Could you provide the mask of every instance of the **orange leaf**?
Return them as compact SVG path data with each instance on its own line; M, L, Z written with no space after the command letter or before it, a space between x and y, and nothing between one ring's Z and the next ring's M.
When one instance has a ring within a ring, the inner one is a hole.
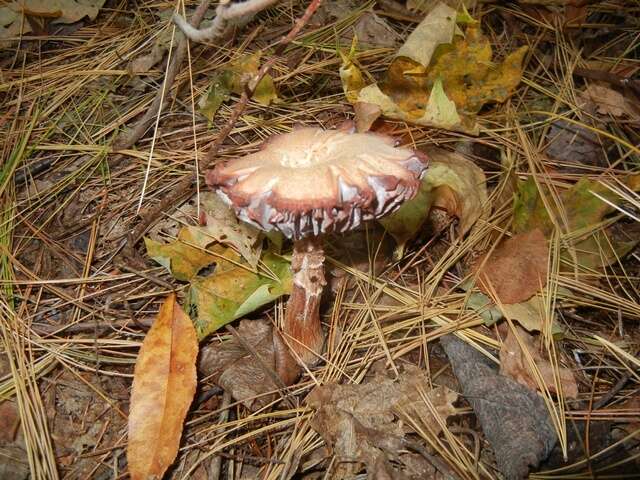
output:
M548 248L546 239L541 230L535 229L529 232L518 234L500 244L491 254L491 255L482 266L483 259L476 263L476 270L480 268L478 279L480 290L490 296L494 293L501 303L508 304L520 303L529 299L547 283L547 268Z
M160 479L176 457L185 417L196 391L196 358L198 351L198 344L195 330L190 319L176 302L175 294L171 294L167 298L161 308L156 320L146 336L139 353L134 372L129 418L128 464L131 480L144 479Z

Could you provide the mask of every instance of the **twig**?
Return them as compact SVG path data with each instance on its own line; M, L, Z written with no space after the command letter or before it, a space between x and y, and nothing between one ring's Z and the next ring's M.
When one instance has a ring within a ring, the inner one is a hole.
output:
M90 332L92 333L96 331L96 327L101 332L123 328L129 326L133 323L133 319L114 320L100 324L93 320L83 322L66 326L60 325L32 324L33 330L41 335L50 335L73 334ZM144 317L136 322L146 328L150 328L155 319L152 317Z
M603 407L612 399L613 399L618 392L623 389L626 384L630 379L632 375L629 371L622 376L612 388L597 401L593 405L591 409L593 411L598 410Z
M163 85L158 91L151 105L144 115L130 131L123 132L114 142L114 150L124 150L133 146L143 135L164 106L162 103L163 97L162 92L168 92L173 84L185 56L188 42L186 36L180 36L175 51L175 53L168 65ZM190 24L196 28L199 26L210 4L210 0L203 0L195 11L190 20ZM165 103L167 103L167 96L164 95Z
M238 119L245 109L257 86L264 77L273 67L277 59L284 51L287 46L299 33L308 22L323 0L312 0L302 16L296 22L291 30L279 43L272 57L261 67L253 80L247 85L224 128L219 133L216 139L213 143L200 167L202 173L210 167L217 156L221 146L233 129ZM128 243L125 253L131 256L135 255L134 246L142 237L149 226L165 211L169 210L171 206L176 206L184 199L193 195L195 190L194 186L197 179L196 173L189 173L175 186L172 193L162 198L158 203L143 210L140 214L141 220L128 236Z
M185 21L183 17L176 13L172 17L173 21L188 38L195 42L201 42L211 41L224 36L227 31L235 24L248 22L257 13L275 4L278 0L248 0L241 2L237 2L221 3L217 8L215 18L210 26L200 30L193 27Z

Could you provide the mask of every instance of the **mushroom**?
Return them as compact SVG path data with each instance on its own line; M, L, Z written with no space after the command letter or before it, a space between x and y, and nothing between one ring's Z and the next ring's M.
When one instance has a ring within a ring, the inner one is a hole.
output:
M294 242L292 259L293 287L285 312L284 331L290 339L290 345L301 361L309 365L316 363L323 348L324 340L319 312L320 298L325 285L323 248L321 238L323 234L349 231L357 227L364 221L376 219L394 211L403 203L416 195L427 164L424 154L408 148L399 148L391 137L373 133L357 133L308 127L270 138L258 152L218 165L207 173L206 182L233 208L240 219L266 231L277 230Z

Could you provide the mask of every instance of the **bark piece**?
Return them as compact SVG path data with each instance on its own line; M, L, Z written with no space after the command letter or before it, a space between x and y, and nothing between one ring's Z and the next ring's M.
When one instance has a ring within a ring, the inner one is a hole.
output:
M535 392L528 389L509 378L499 374L496 367L481 353L453 335L445 335L441 341L459 381L464 395L473 408L485 434L493 448L498 468L506 480L526 479L530 467L537 467L550 453L557 439L549 413L541 397Z

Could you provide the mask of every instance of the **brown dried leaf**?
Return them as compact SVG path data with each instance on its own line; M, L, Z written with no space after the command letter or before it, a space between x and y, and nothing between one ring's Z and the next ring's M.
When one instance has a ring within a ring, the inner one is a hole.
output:
M270 369L285 386L291 385L299 375L300 370L281 337L268 321L262 320L251 321L243 319L238 328L238 333L242 338L262 360L264 366L234 338L224 343L211 344L203 347L199 363L199 371L206 376L212 376L212 380L231 394L235 400L243 403L249 410L256 410L269 404L275 397L273 393L279 387L266 369Z
M139 353L134 372L129 418L129 438L127 455L130 475L133 480L140 479L160 478L175 459L178 449L184 420L196 390L196 370L195 363L198 352L198 344L194 327L190 319L176 302L175 293L167 297L160 310L156 320L146 336Z
M534 390L539 390L540 386L536 380L529 366L530 364L513 330L510 328L500 350L501 367L499 372L514 379L519 383ZM534 337L518 326L514 326L518 337L528 352L538 369L545 385L551 393L558 393L554 379L554 367L542 354L536 346ZM562 367L558 369L561 387L565 397L577 399L578 389L574 375L570 369Z
M0 402L0 446L7 445L15 440L16 435L20 421L20 416L16 404L10 400L7 400Z
M396 380L377 375L368 383L356 385L329 384L318 387L307 398L307 404L318 411L311 425L323 438L342 464L338 469L344 475L355 473L362 467L353 461L366 465L369 478L405 478L392 460L404 465L407 459L398 452L403 449L405 430L397 420L398 414L408 414L431 426L436 434L441 430L420 393L425 394L443 420L456 412L453 404L457 399L457 393L443 386L430 390L426 374L416 367L409 369Z
M149 71L158 63L163 59L165 54L169 48L172 41L171 29L162 32L156 39L152 47L151 52L137 57L130 62L127 68L131 75L138 75Z
M480 268L478 275L479 288L485 293L490 296L494 293L501 302L505 304L520 303L530 298L538 291L546 285L547 279L548 244L542 231L537 228L532 231L516 235L500 244L492 253L483 266L484 257L477 262L475 268L476 272Z
M597 112L604 115L610 115L615 117L628 116L634 116L632 105L622 93L607 87L591 83L585 89L581 95L585 100L593 102L597 107Z

